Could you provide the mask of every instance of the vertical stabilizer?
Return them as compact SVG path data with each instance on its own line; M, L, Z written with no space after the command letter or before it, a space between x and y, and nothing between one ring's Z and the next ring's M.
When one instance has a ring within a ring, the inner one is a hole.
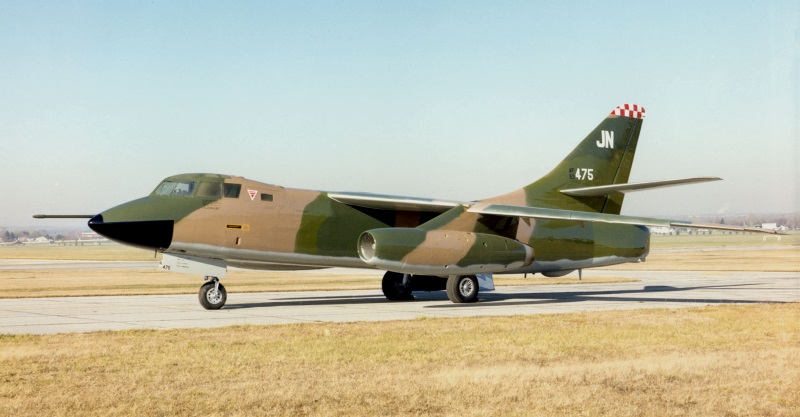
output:
M626 183L629 177L645 112L643 107L633 104L624 104L616 108L560 163L544 177L514 192L482 201L495 203L616 214L620 213L624 195L618 191L605 196L568 196L559 191L565 189Z

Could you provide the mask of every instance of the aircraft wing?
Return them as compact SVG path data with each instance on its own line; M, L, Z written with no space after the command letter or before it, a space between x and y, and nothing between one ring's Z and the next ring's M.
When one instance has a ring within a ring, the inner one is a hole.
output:
M338 202L349 205L373 209L406 211L421 212L442 213L454 207L461 205L469 205L469 202L464 202L424 198L396 196L366 193L334 192L328 193L328 197Z
M64 219L81 218L85 218L89 219L95 216L94 214L89 214L67 215L55 215L41 214L33 215L33 218L38 219L57 218Z
M696 177L694 178L689 178L643 182L605 185L601 186L586 187L560 190L561 193L573 196L601 196L609 194L613 192L619 192L623 193L637 191L681 185L704 182L715 181L721 180L721 178L715 177Z
M520 217L546 219L552 219L637 225L642 226L680 227L722 230L776 234L782 234L777 231L768 229L712 224L702 224L671 220L632 216L553 209L493 204L489 203L476 203L466 211L487 215L493 215L511 217Z

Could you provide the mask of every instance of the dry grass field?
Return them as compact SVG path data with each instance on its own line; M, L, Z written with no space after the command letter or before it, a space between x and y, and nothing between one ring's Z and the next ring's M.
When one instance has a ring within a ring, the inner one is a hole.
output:
M108 261L141 261L160 260L161 256L151 251L111 243L102 245L71 246L51 245L32 246L22 245L4 246L0 247L0 259L63 260L85 260Z
M761 271L784 272L800 272L800 247L789 248L781 247L782 248L756 250L744 249L725 249L719 250L698 248L684 251L651 253L644 263L638 264L631 263L612 266L605 269L624 270L659 271Z
M507 416L798 416L800 407L800 304L732 306L671 310L645 310L511 317L431 319L377 323L333 323L164 331L134 331L38 336L0 336L0 415L289 415L356 416L392 415Z
M755 271L800 272L800 233L795 233L781 236L757 234L733 234L653 236L651 240L651 253L643 264L626 264L609 267L609 269L636 270L654 270L737 271Z

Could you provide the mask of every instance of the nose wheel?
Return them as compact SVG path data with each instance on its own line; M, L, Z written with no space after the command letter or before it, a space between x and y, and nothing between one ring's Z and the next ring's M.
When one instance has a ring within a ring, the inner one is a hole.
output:
M223 307L227 298L227 293L223 285L219 281L218 277L210 277L210 280L201 286L198 295L200 304L207 310L216 310Z

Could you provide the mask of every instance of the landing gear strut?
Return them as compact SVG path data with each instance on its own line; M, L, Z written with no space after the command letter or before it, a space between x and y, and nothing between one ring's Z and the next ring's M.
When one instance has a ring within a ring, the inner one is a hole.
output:
M223 285L219 281L218 277L206 277L207 282L201 286L198 295L200 304L207 310L217 310L224 306L227 298L227 293Z
M412 293L411 277L409 274L405 274L387 271L384 275L382 282L382 290L387 299L393 301L399 301L414 300Z

